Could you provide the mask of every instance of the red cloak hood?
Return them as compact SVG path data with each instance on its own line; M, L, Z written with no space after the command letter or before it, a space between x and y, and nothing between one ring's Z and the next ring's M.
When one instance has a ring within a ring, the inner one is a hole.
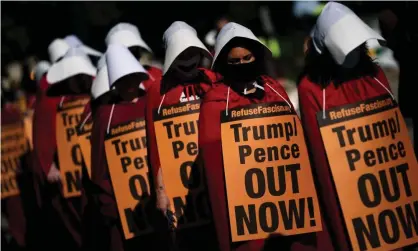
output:
M158 85L159 85L162 78L162 71L159 69L155 67L151 66L146 66L146 69L148 73L149 77L149 79L145 81L143 81L143 84L146 90L148 90L151 86Z
M60 101L60 98L46 96L46 92L48 85L46 78L46 74L41 79L34 108L33 127L33 148L35 163L38 167L38 170L42 170L46 176L47 175L53 160L56 149L56 139L55 133L56 124L55 126L56 118L56 111Z

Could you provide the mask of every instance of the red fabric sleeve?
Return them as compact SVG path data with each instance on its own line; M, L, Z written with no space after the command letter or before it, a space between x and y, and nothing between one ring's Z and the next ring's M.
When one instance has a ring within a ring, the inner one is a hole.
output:
M55 155L57 149L56 140L56 113L57 107L59 103L59 98L53 98L47 97L44 91L41 89L35 104L33 123L33 147L34 151L35 159L46 176L48 174Z
M150 167L155 183L157 179L158 172L161 166L158 149L155 130L154 124L153 113L154 108L155 109L156 105L155 105L159 98L160 97L159 92L159 88L153 87L148 90L146 97L146 115L145 113L147 131L148 151L150 162ZM157 106L158 108L158 103Z
M222 149L221 147L220 114L221 108L214 102L202 102L200 110L199 123L199 151L203 159L206 172L207 182L213 215L214 221L218 222L215 225L220 248L221 251L229 250L230 243L229 238L228 214L226 208L227 208L224 187L223 170Z
M264 245L264 240L256 240L231 244L230 241L230 236L229 225L223 168L223 163L221 137L220 116L220 112L225 109L225 102L202 102L199 119L199 150L204 162L205 172L207 180L208 189L214 221L216 222L215 226L220 249L222 251L256 251L261 250Z
M340 214L339 204L336 191L333 184L332 177L328 164L328 161L317 121L316 116L317 112L322 111L321 102L322 97L318 86L319 95L315 95L314 91L312 88L315 84L304 78L298 87L299 95L300 108L302 123L306 136L307 146L309 150L311 159L311 163L314 174L315 173L320 185L318 188L319 196L326 207L322 209L325 219L332 228L329 232L334 233L339 247L336 249L343 251L349 250L348 241L346 238L343 220Z

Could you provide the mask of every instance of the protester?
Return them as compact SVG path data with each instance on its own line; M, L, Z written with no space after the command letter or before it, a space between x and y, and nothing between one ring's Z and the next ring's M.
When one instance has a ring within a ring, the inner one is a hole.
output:
M67 47L67 52L62 56L50 53L51 59L57 60L48 71L45 80L48 86L45 90L45 94L39 95L35 109L34 128L34 149L38 164L46 178L44 199L45 207L45 212L48 218L49 230L48 234L52 237L51 248L59 243L66 243L65 250L78 250L81 246L81 236L80 213L81 209L80 198L80 188L81 172L75 163L75 159L80 160L80 153L70 144L74 144L74 138L68 133L75 128L75 120L79 119L80 114L74 111L71 104L81 103L81 113L84 107L83 102L86 98L85 94L89 93L92 79L96 70L86 55L80 49L74 48L70 49L64 41L56 40L58 51L50 48L50 52L63 52L62 48ZM70 106L68 112L74 114L66 118L68 113L61 111L64 107ZM75 155L71 155L71 151L75 151ZM58 127L61 131L56 131Z
M229 227L227 199L225 192L224 169L233 167L224 166L222 149L226 148L221 146L227 143L222 140L223 132L221 136L221 113L227 116L234 108L252 104L260 104L274 102L283 102L286 108L294 114L294 110L284 89L280 84L265 74L263 55L269 55L268 50L254 35L250 30L236 23L229 23L222 29L217 38L213 66L213 70L220 73L214 81L214 86L205 95L201 107L201 111L199 119L199 145L203 158L206 171L209 193L219 243L221 251L232 250L262 250L266 241L262 239L231 243L230 237L232 233ZM278 245L285 250L315 250L313 243L299 243L299 237L293 240L282 237L274 237L275 247L270 247L274 250ZM317 250L329 250L324 241L317 243L324 246ZM312 185L311 192L315 193L314 189ZM306 236L301 235L300 239Z
M173 212L177 221L176 231L177 241L174 245L180 250L216 250L216 239L209 209L203 166L199 163L197 155L182 155L181 160L171 159L170 156L176 156L172 148L167 149L171 144L164 143L172 140L161 130L161 121L166 121L162 111L171 109L171 107L184 106L200 103L200 99L204 93L210 86L210 80L198 69L204 60L211 61L212 57L204 45L197 36L196 30L184 22L176 21L164 32L163 41L166 49L164 65L164 74L160 85L151 86L147 94L147 136L149 148L150 161L154 178L157 198L157 207L165 216L168 210ZM192 168L191 172L195 178L191 179L189 184L183 185L180 174L181 164L186 161L191 161ZM199 108L192 113L178 114L179 116L172 118L177 123L193 123L199 117ZM183 134L175 139L197 144L197 124L192 137ZM176 198L180 197L185 203L187 196L192 196L192 205L187 204L185 209ZM199 200L202 193L205 198Z
M123 178L112 176L112 170L118 170L123 168L112 165L108 165L110 158L107 147L105 147L106 141L110 136L113 128L145 117L145 105L144 90L139 88L141 82L150 78L145 70L134 57L127 48L119 44L113 44L108 47L106 54L106 62L110 86L114 91L115 97L113 97L109 105L104 104L97 107L93 118L92 143L92 181L100 189L97 199L100 209L100 213L102 217L108 237L107 250L132 250L142 245L150 244L147 240L148 235L138 239L138 236L134 230L134 236L127 236L125 224L130 219L126 212L119 210L117 202L122 204L120 189L124 189L129 186L128 181L124 182ZM142 191L142 196L147 197L146 191ZM139 226L131 226L136 229ZM136 224L136 221L131 224Z
M182 251L197 250L218 251L342 251L374 249L408 251L415 248L418 238L412 230L417 187L412 181L418 175L416 155L407 133L403 116L412 118L416 132L417 114L411 104L413 76L417 34L413 3L380 5L373 12L381 10L379 18L382 37L375 21L371 28L342 3L322 3L294 3L294 16L312 26L313 16L320 15L309 36L302 38L306 65L295 82L286 71L293 68L286 58L272 64L273 60L281 55L278 41L267 40L223 14L201 42L194 27L182 21L174 21L163 34L164 62L157 67L156 56L135 25L123 21L110 28L103 42L107 49L105 54L85 44L74 33L81 34L79 28L65 37L54 39L48 46L49 61L37 61L33 54L19 55L9 59L3 69L1 97L2 153L2 247L8 250L41 250L88 251L92 250L131 251L142 249ZM383 45L392 49L400 70L399 106L387 78L384 58L373 58L372 51L391 53L380 49ZM234 19L245 20L251 12L258 12L264 33L277 36L266 4L257 9L229 7ZM281 45L288 51L293 45L286 34L280 34ZM17 39L19 46L32 53L33 40L28 45ZM26 67L21 64L20 58L30 59L29 74L25 75Z
M332 108L350 104L353 104L383 95L393 96L385 76L380 68L370 59L365 43L371 39L376 39L382 43L384 39L371 29L356 16L350 9L339 3L332 2L327 4L318 19L313 34L313 38L309 42L306 57L306 64L298 87L302 120L304 127L312 160L313 168L317 181L317 186L322 198L324 216L336 250L351 250L350 240L346 233L344 221L341 211L342 204L338 200L324 145L317 119L320 115L322 119L327 118L327 111ZM354 191L350 192L350 200L354 198ZM345 160L340 159L341 166ZM345 168L344 165L337 168ZM351 207L358 204L352 204Z
M37 82L34 77L32 80L29 65L24 65L25 73L22 79L22 89L21 93L25 99L19 101L20 105L21 121L23 123L25 135L28 145L28 149L21 157L20 162L22 167L17 179L19 186L23 209L26 220L26 245L28 249L33 249L42 248L41 235L42 235L38 228L42 225L42 217L40 217L39 199L38 195L39 187L38 171L33 163L33 149L32 128L34 108L38 86ZM37 71L37 74L41 74L43 65L35 65L33 72Z
M51 98L46 95L46 91L49 85L46 76L46 72L42 75L40 70L38 75L40 78L38 85L37 93L34 110L33 123L33 165L36 175L35 181L39 184L34 188L37 195L38 206L40 210L39 218L43 221L45 231L41 235L42 248L46 250L52 250L57 242L56 235L59 234L60 229L55 229L53 223L55 219L51 212L49 192L50 186L47 180L47 175L43 171L53 165L54 159L55 149L48 146L56 146L55 135L50 136L55 133L55 120L56 108L60 102L59 98ZM54 39L48 47L49 57L52 63L63 57L70 47L63 39ZM50 236L53 236L50 242Z
M18 177L22 172L22 167L19 156L23 155L25 151L19 151L24 145L18 139L24 137L23 130L17 132L13 130L20 126L23 128L21 114L17 106L13 105L13 99L10 99L10 96L4 95L3 83L2 82L1 115L2 137L2 177L1 209L2 213L7 221L8 228L8 232L12 238L9 244L9 247L19 250L23 250L26 246L26 219L19 187L18 184ZM11 133L8 133L10 129Z

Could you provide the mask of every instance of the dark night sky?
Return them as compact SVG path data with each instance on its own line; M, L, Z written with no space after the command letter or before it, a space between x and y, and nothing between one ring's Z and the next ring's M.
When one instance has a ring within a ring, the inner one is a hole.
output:
M202 39L207 32L214 27L214 22L217 17L226 14L230 14L239 22L253 30L256 34L261 32L259 20L256 16L259 4L269 5L278 34L285 35L290 30L294 29L297 23L292 16L292 2L255 2L185 1L181 2L169 1L165 2L161 1L103 2L33 2L14 1L12 2L1 2L2 22L2 65L12 59L22 59L30 53L34 53L42 59L47 59L47 46L55 37L63 37L69 34L76 34L86 44L101 51L105 50L104 38L109 29L118 22L124 21L137 25L143 37L159 57L163 56L162 41L162 35L166 28L174 21L179 20L184 21L196 28ZM353 8L364 12L364 2L343 2ZM379 3L373 2L373 8L367 7L366 12L377 11ZM22 36L26 31L27 37ZM20 34L19 38L15 37Z
M102 51L105 49L104 39L107 32L112 26L121 21L129 22L137 25L143 37L157 53L161 54L162 35L165 29L174 21L179 20L186 21L200 31L206 32L212 27L215 17L225 12L229 5L225 2L143 2L92 2L88 3L82 2L2 2L2 46L12 48L14 57L21 57L20 52L15 40L7 37L7 32L19 26L23 26L28 34L29 44L28 52L35 52L45 58L47 46L55 37L61 37L73 33L80 37L83 42ZM6 18L13 21L13 26L7 26L7 22L3 22ZM2 59L7 59L3 56L9 56L2 53Z

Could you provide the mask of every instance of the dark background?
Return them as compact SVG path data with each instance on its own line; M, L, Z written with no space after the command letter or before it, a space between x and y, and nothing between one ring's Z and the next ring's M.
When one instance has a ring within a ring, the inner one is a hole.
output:
M69 34L75 34L86 44L101 51L105 50L104 40L107 33L112 26L122 21L137 25L144 39L154 51L158 59L163 56L162 39L163 33L173 21L182 20L195 27L202 39L207 32L215 27L215 21L223 15L227 15L236 21L252 29L257 36L263 34L258 16L258 7L262 5L269 6L277 34L281 36L291 36L295 31L307 33L314 21L314 17L301 20L294 17L292 11L293 2L252 2L188 1L179 2L173 1L159 1L147 2L143 1L123 2L27 2L21 1L7 2L1 1L1 16L2 36L1 41L2 67L12 60L21 60L30 55L34 55L42 59L48 59L47 52L47 46L54 38L63 37ZM384 7L385 3L356 1L358 2L343 2L360 15L369 15L377 12Z

